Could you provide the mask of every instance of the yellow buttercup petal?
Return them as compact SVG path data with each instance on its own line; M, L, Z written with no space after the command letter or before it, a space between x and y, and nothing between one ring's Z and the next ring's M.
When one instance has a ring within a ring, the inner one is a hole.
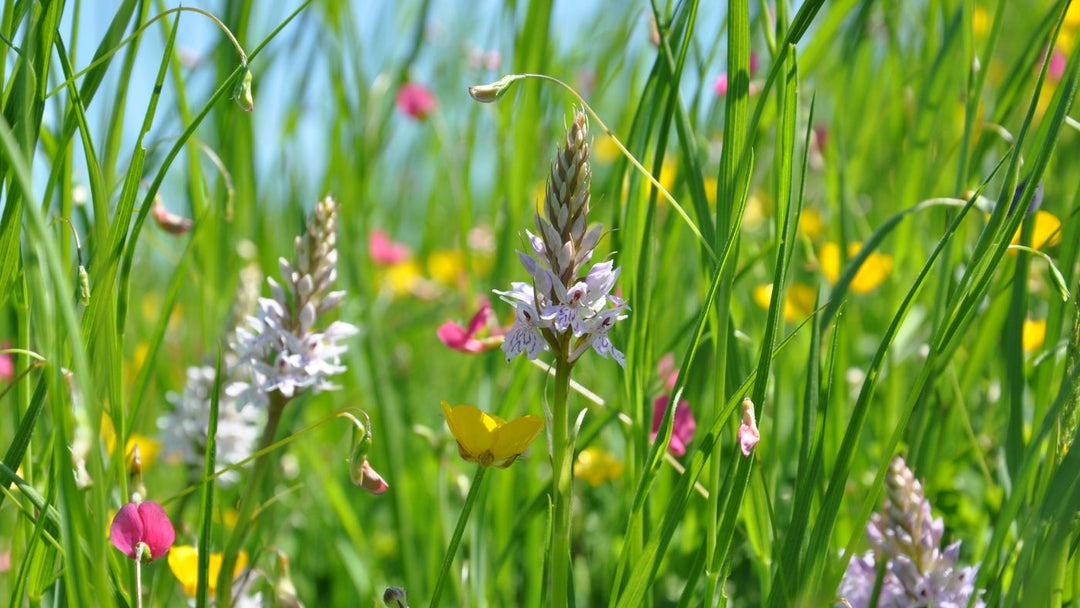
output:
M891 272L893 261L890 255L875 252L870 254L860 267L852 281L850 287L851 291L860 294L868 293L884 282ZM835 284L840 276L841 269L840 248L836 243L828 242L823 245L818 255L819 264L823 274L831 284ZM862 246L860 242L850 243L848 250L848 260L858 254Z
M486 466L495 465L501 467L509 466L528 446L543 427L543 422L538 416L530 415L508 422L497 416L488 414L471 405L451 406L443 400L441 406L451 432L457 442L461 458Z
M173 546L169 552L168 561L170 569L183 587L185 594L194 598L197 589L198 579L198 551L195 547L188 545ZM221 553L212 553L209 560L208 577L208 585L210 596L216 592L216 587L221 568L223 557ZM248 562L248 556L246 552L242 551L238 554L233 576L234 579L240 575L246 567Z
M1037 320L1026 319L1023 323L1022 330L1022 343L1023 351L1029 353L1037 350L1044 344L1047 324L1045 319Z
M486 414L474 406L468 405L462 405L451 408L444 400L442 406L446 419L451 431L458 443L464 458L471 461L478 462L482 454L490 451L494 438L494 431L499 423L497 419Z
M1055 246L1060 242L1061 232L1061 221L1053 214L1047 211L1039 210L1033 215L1034 226L1032 230L1031 247L1035 249L1041 249L1048 246ZM1021 226L1014 235L1011 244L1016 245L1020 244L1022 230ZM1010 250L1011 254L1015 255L1015 250Z
M593 487L598 487L606 481L620 477L624 470L624 464L608 451L596 447L590 446L580 452L574 465L574 476L584 481Z
M496 429L494 435L494 441L491 447L491 453L495 462L501 463L497 466L509 466L518 456L522 454L535 439L543 427L543 420L537 415L527 415L504 424Z

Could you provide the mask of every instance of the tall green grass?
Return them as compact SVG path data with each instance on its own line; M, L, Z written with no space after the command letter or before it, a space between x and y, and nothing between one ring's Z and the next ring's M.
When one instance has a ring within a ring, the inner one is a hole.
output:
M526 278L516 259L554 150L578 98L546 79L521 79L495 105L476 104L465 89L510 74L541 74L563 80L579 93L637 161L615 154L593 120L593 215L610 229L599 247L623 268L617 287L632 311L612 334L628 365L587 356L575 367L569 414L585 410L576 450L603 448L625 464L622 475L599 486L573 482L572 592L578 606L830 606L850 556L867 550L865 526L879 506L890 457L904 454L967 564L981 564L976 585L990 606L1067 606L1080 601L1080 456L1074 448L1080 397L1080 312L1076 305L1080 232L1080 134L1072 105L1080 85L1080 12L1068 2L865 2L489 3L464 11L425 1L395 4L218 2L205 5L206 14L159 2L120 1L104 16L96 3L8 0L0 12L0 201L0 332L15 366L0 391L0 605L134 605L134 564L108 544L108 523L141 482L148 498L166 505L181 543L223 551L232 533L224 523L246 488L210 482L214 459L194 475L162 453L136 480L100 438L103 412L111 417L121 449L133 434L153 437L189 366L211 363L223 345L246 252L271 276L316 200L330 192L340 201L338 286L349 294L336 316L362 328L350 344L340 390L301 397L286 407L246 549L267 602L286 589L283 564L305 605L372 605L388 585L405 588L415 606L429 600L467 495L474 502L443 593L443 606L547 606L551 468L543 439L509 469L489 471L475 496L469 494L474 467L460 459L438 402L471 403L505 418L545 412L555 381L540 367L495 351L468 356L440 345L434 330L447 319L466 321L490 292ZM656 365L669 352L680 371L670 401L687 400L698 422L684 457L668 455L674 407L652 440L653 398L668 393ZM361 408L371 417L371 461L391 486L379 497L349 483L352 427L333 414ZM419 293L394 293L392 270L371 260L367 237L378 228L409 247L424 284ZM187 598L163 559L142 568L147 605L185 605ZM428 85L439 105L425 120L413 120L394 106L406 81ZM754 402L762 439L748 458L735 440L744 396ZM1024 213L1042 184L1042 210L1061 219L1059 232L1044 244ZM152 221L154 198L195 223L187 235L169 235ZM248 69L253 74L255 109L249 114L229 99ZM879 264L883 254L892 260L882 283L865 290L860 269ZM476 64L472 50L500 52L499 66ZM90 485L74 475L81 445ZM836 244L840 260L832 276L825 243ZM510 307L495 301L500 324L510 324ZM1016 234L1045 257L1009 245ZM726 96L712 89L721 72L728 76ZM807 289L817 301L785 307ZM80 263L89 276L89 301L79 280ZM1036 337L1029 320L1046 321L1043 339Z

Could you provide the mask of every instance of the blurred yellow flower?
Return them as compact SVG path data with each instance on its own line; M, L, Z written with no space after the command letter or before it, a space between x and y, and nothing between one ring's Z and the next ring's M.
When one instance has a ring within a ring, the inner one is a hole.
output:
M718 182L717 178L713 177L704 177L704 187L707 200L709 206L715 208L716 205L716 201Z
M144 340L137 343L134 349L132 357L132 367L135 372L140 371L146 360L146 358L149 352L149 344Z
M673 194L673 190L677 174L676 162L666 157L662 164L660 173L657 179L666 191ZM666 199L661 195L659 200L666 201Z
M168 562L170 569L182 585L186 596L195 597L198 581L198 549L189 545L173 546L168 555ZM223 557L221 553L212 553L209 560L208 579L209 596L214 596L221 568ZM241 574L248 564L248 554L242 550L238 556L234 571L234 580Z
M1072 2L1068 9L1058 39L1058 46L1063 50L1066 55L1070 54L1080 33L1080 3Z
M825 224L820 212L814 208L808 207L803 209L800 215L797 228L799 233L812 240L819 238L824 232Z
M606 135L602 135L594 141L591 149L592 153L592 157L597 162L603 164L610 164L620 157L621 151L615 141L610 137Z
M522 454L537 436L543 427L543 420L538 416L529 414L509 422L497 416L490 415L471 405L461 405L453 407L443 400L441 406L448 425L458 445L461 458L485 466L508 467Z
M137 433L131 433L125 445L124 457L128 469L132 466L136 446L138 447L141 465L144 469L151 466L155 461L161 449L161 443L156 439ZM107 453L112 457L116 447L116 434L114 424L109 414L102 412L100 435L105 444Z
M226 529L233 529L238 519L239 512L234 508L227 508L222 511L214 511L214 521L223 524Z
M751 228L763 222L766 218L770 216L772 205L768 194L760 191L755 191L749 195L743 215L742 222L744 227Z
M623 473L625 465L611 453L600 448L590 446L584 449L579 453L574 466L574 476L583 480L593 487L598 487L606 481L619 478Z
M1022 328L1022 345L1024 353L1030 353L1039 349L1044 344L1046 329L1046 319L1039 320L1025 319Z
M1032 232L1031 247L1035 249L1041 249L1045 246L1055 246L1060 242L1061 232L1061 222L1055 215L1047 211L1039 210L1034 215L1034 227ZM1019 245L1021 237L1022 227L1014 234L1011 245ZM1010 253L1015 255L1015 250L1010 250Z
M783 317L786 322L800 322L814 312L817 293L815 289L805 284L796 282L788 285L784 306ZM760 307L767 310L771 303L772 284L763 284L755 287L752 293L752 299Z
M892 270L893 260L890 255L874 252L869 255L857 272L851 283L850 288L853 292L860 294L868 293L880 285L888 277ZM828 242L822 246L818 256L821 270L828 281L834 285L839 278L841 271L841 261L839 244ZM855 242L848 245L848 260L858 254L862 246L861 242Z
M427 264L429 276L435 281L444 285L456 285L465 272L465 258L462 252L458 250L441 250L432 252L428 257Z
M388 287L393 296L397 297L411 293L414 288L422 279L422 272L419 264L411 260L388 266L381 274L382 278L380 283Z
M976 38L980 38L986 35L989 31L992 21L992 17L988 11L983 6L977 5L974 10L972 22L973 32Z

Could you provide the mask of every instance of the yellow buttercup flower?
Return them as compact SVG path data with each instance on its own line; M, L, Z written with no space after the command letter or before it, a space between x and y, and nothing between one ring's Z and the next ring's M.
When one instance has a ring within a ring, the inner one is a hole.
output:
M893 261L890 255L873 252L864 262L857 272L851 283L850 288L853 292L860 294L868 293L880 285L891 273ZM828 242L820 250L818 256L821 270L828 281L834 285L839 278L841 270L840 248L836 243ZM862 246L861 242L849 243L848 254L849 259L858 254Z
M543 427L543 420L538 416L530 414L509 422L497 416L488 414L471 405L461 405L453 407L443 400L441 406L448 425L458 445L461 458L485 466L508 467L522 454L537 436Z
M593 487L597 487L607 481L619 478L624 473L624 464L611 453L600 448L590 446L584 449L579 453L574 466L574 476L583 480Z
M1061 232L1061 221L1053 214L1047 211L1039 210L1034 214L1034 226L1031 239L1031 247L1035 249L1041 249L1045 246L1052 246L1056 245L1060 242ZM1016 245L1020 244L1021 233L1022 227L1014 234L1011 244ZM1015 254L1015 250L1010 250L1010 253Z
M168 564L170 569L182 585L185 593L190 597L195 597L198 581L198 549L189 545L180 546L173 546L168 555ZM214 596L221 568L223 557L221 553L211 553L209 561L208 580L209 596ZM238 556L233 576L234 580L241 574L248 564L248 554L242 550Z
M793 283L788 286L784 304L783 317L786 322L800 322L814 312L816 300L816 291L808 285L800 283ZM771 305L772 284L763 284L755 287L752 293L752 298L759 307L767 310Z
M1039 320L1025 319L1022 328L1022 345L1024 353L1029 353L1037 350L1044 344L1046 329L1046 319Z

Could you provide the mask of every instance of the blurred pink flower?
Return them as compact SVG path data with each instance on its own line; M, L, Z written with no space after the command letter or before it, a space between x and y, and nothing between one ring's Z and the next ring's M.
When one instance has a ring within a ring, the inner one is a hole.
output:
M6 573L10 570L12 561L11 556L11 551L7 550L0 554L0 574Z
M458 351L468 353L479 353L499 345L495 342L478 339L476 336L487 324L492 315L490 303L484 299L479 309L474 315L466 328L453 321L448 321L438 328L437 333L438 338L447 346Z
M755 52L751 51L749 58L749 74L751 78L755 76L758 66L758 57Z
M15 372L13 356L9 353L0 354L0 380L7 381L13 378ZM11 347L9 342L5 341L0 346L0 351Z
M1052 51L1047 70L1047 77L1056 82L1061 80L1065 73L1067 65L1067 58L1064 52L1057 48Z
M715 81L713 87L717 96L723 97L727 95L728 89L728 76L726 72L719 75Z
M669 444L669 451L676 456L683 456L686 452L686 447L692 438L696 427L696 423L688 402L680 399L675 410L671 440ZM654 441L670 401L669 396L663 395L654 399L654 408L651 437Z
M669 392L674 388L679 376L679 369L676 367L674 355L671 353L667 353L660 358L657 364L657 370L658 374L663 381L666 388Z
M743 419L738 431L737 436L741 451L744 456L749 456L752 451L760 439L760 433L757 427L754 411L754 403L748 398L743 399Z
M813 131L814 139L818 149L819 153L824 154L828 139L828 128L822 125L813 127Z
M424 85L410 82L403 84L399 90L396 100L396 105L401 112L416 120L423 120L436 109L437 101L433 93Z
M406 260L411 256L411 252L406 245L392 241L386 233L379 229L375 229L370 232L368 248L370 257L375 264L388 266L400 263Z
M366 459L361 466L361 480L360 487L372 494L379 495L384 493L388 490L389 486L379 473L378 474Z
M156 559L167 553L175 540L175 530L163 508L156 502L147 501L140 503L129 503L123 506L113 519L110 529L110 540L115 547L132 559L136 559L138 546L144 544L149 552L142 555L144 562Z

